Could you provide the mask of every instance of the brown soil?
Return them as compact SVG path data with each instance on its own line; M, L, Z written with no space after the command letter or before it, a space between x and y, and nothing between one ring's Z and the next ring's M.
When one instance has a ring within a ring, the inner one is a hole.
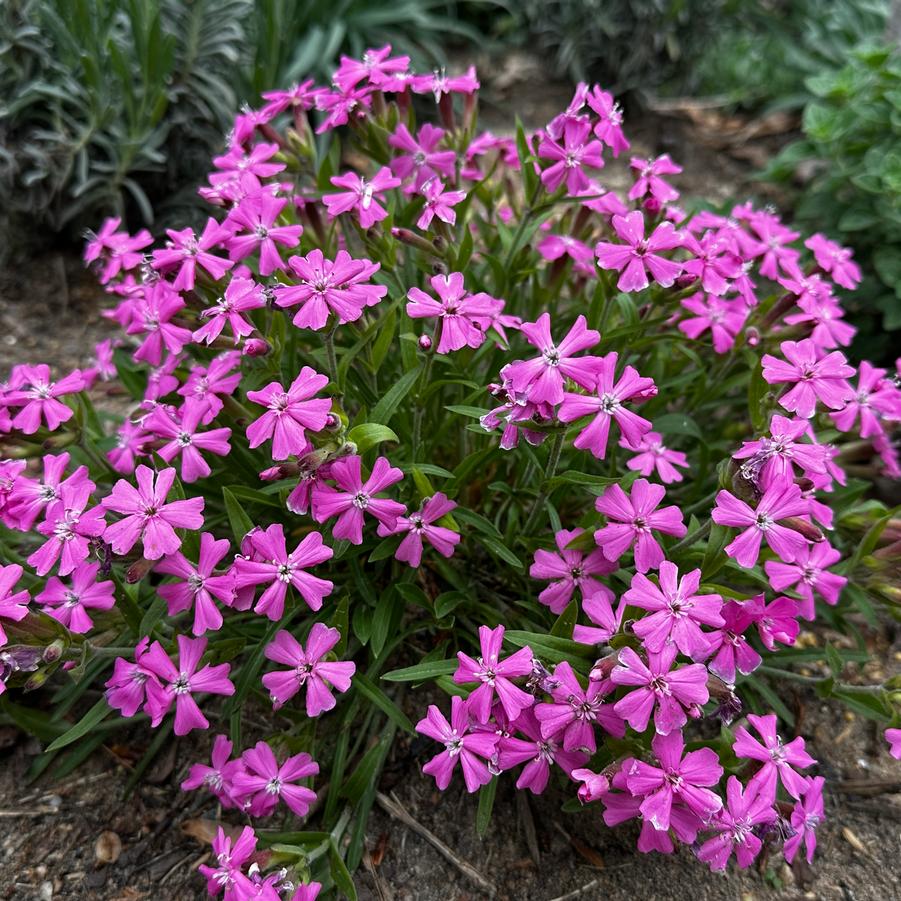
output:
M901 772L874 725L785 685L782 698L803 716L801 730L828 781L827 820L821 831L819 853L813 868L785 866L777 855L748 872L712 877L685 847L672 857L639 855L634 849L636 831L630 826L608 831L596 806L574 815L561 813L560 804L570 796L557 787L540 798L517 799L509 776L501 784L488 837L479 841L474 828L476 804L458 781L443 795L418 771L424 759L413 756L413 748L397 743L380 788L498 888L499 899L547 901L564 898L659 901L701 901L808 898L829 901L882 901L900 897ZM0 740L0 899L27 901L68 898L95 901L182 901L206 897L197 868L209 854L208 846L183 832L184 824L199 817L216 818L216 809L203 794L184 795L177 787L191 761L207 758L207 736L168 745L130 796L124 796L131 766L151 739L146 729L124 730L66 779L55 780L51 774L30 785L24 775L41 748L37 742L2 726ZM16 263L0 279L0 374L14 363L48 361L60 370L86 364L94 343L113 333L98 312L99 293L73 257L53 255ZM487 896L417 833L377 807L370 820L366 842L378 865L357 874L361 901L475 899ZM688 126L669 117L631 123L636 152L671 152L687 169L679 182L684 191L718 198L741 197L748 191L749 165L699 147ZM569 87L528 82L529 74L489 86L485 126L509 123L511 109L521 110L531 128L542 124L569 101ZM114 863L98 864L96 843L116 844L105 832L115 832L123 847ZM900 649L881 638L880 659L898 661Z

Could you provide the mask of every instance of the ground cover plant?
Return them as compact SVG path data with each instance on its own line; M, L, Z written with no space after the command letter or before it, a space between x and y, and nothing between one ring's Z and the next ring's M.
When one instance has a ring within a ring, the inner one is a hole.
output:
M714 871L769 855L812 859L827 787L778 693L779 680L798 680L884 725L888 751L901 756L897 683L859 684L850 665L867 659L865 636L898 604L899 517L872 495L871 477L900 473L891 434L901 416L897 377L864 361L855 368L842 350L854 336L832 288L860 281L851 253L820 233L803 236L748 203L720 212L680 208L675 160L632 158L619 107L601 87L580 85L569 107L538 133L505 138L477 131L477 74L415 73L388 46L342 62L329 88L307 82L265 94L259 108L241 113L200 194L212 207L203 229L172 229L163 243L109 219L90 237L84 257L106 288L121 337L98 345L93 367L59 374L39 362L13 367L0 393L1 713L47 744L32 773L70 771L117 730L142 723L157 731L133 779L174 736L209 732L210 757L185 763L184 791L206 793L222 824L204 873L210 893L230 899L355 896L352 873L361 861L379 774L400 735L420 734L424 773L442 789L458 778L479 797L474 829L487 833L499 779L539 794L555 779L600 827L640 820L638 851L668 853L685 843ZM853 650L797 640L815 619L856 638ZM603 188L604 166L629 166L634 181L624 197Z

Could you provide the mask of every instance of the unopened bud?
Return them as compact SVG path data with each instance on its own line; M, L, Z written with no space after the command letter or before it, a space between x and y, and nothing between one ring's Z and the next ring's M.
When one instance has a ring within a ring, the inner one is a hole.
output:
M418 345L421 351L427 351L431 349L432 345L432 341L431 336L423 334L418 340Z
M698 281L697 276L689 273L686 273L679 276L676 280L676 287L681 290L684 290Z
M65 649L65 645L63 641L58 639L45 648L42 657L44 663L52 663L59 659Z
M154 564L152 561L142 558L131 565L126 572L126 582L129 584L134 584L141 581L151 570Z
M257 338L251 338L244 342L242 349L242 355L252 357L263 356L269 353L271 349L270 345L265 340Z
M592 681L603 681L609 677L611 672L617 663L617 654L610 654L605 657L597 660L591 670L588 678Z
M336 457L343 457L356 455L358 449L356 443L347 441L336 451Z
M825 540L825 536L819 528L812 523L799 517L790 517L780 521L781 524L801 534L808 540L814 542L820 542Z
M659 214L663 206L660 200L652 196L646 199L643 204L645 211L653 215Z
M755 347L759 344L761 336L759 331L756 327L750 326L745 331L745 342L751 347Z
M323 428L327 431L335 431L339 429L341 425L341 420L336 414L329 412L326 416L326 420Z

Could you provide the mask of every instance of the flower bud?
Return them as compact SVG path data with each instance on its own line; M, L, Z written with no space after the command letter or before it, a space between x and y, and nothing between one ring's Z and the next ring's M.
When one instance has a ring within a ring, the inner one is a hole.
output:
M62 654L65 649L65 643L58 639L45 648L42 657L43 662L48 663L56 662L62 655Z
M761 338L759 330L755 327L751 326L745 330L745 340L749 347L754 347L758 346Z
M646 199L643 204L644 210L650 214L655 215L659 213L663 206L661 201L655 197L651 196Z
M270 345L265 340L258 338L251 338L244 342L242 349L242 355L252 357L263 356L269 353L271 349Z
M341 426L341 419L336 414L329 412L326 417L324 428L327 431L337 431Z
M432 345L432 340L430 336L423 334L418 340L418 345L420 349L425 352L431 349Z
M131 565L126 572L126 583L130 584L134 584L141 581L151 570L154 564L153 562L143 558L141 558Z

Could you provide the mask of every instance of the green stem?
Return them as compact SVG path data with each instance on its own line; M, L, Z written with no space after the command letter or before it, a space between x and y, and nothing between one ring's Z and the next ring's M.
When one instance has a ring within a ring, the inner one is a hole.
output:
M560 431L555 436L545 473L544 486L534 502L529 516L522 529L523 536L529 534L537 518L542 507L547 500L550 493L549 483L556 473L562 451L565 435L564 431Z
M700 539L705 537L710 531L712 527L712 520L708 519L705 523L692 533L688 535L680 541L669 550L669 556L673 556L678 552L690 546Z
M815 677L807 676L789 670L785 670L765 665L760 665L755 672L764 674L778 678L786 678L799 683L816 687L820 686L827 677ZM876 695L883 695L886 690L884 685L858 685L836 682L833 686L833 690L853 692Z
M434 348L429 353L422 375L419 382L415 403L412 443L412 462L419 462L418 458L420 447L422 420L425 412L425 408L421 401L423 392L428 386L431 371L435 355Z
M334 335L338 325L324 333L324 341L327 357L330 380L336 388L338 384L337 376L338 372L337 361L334 340Z

